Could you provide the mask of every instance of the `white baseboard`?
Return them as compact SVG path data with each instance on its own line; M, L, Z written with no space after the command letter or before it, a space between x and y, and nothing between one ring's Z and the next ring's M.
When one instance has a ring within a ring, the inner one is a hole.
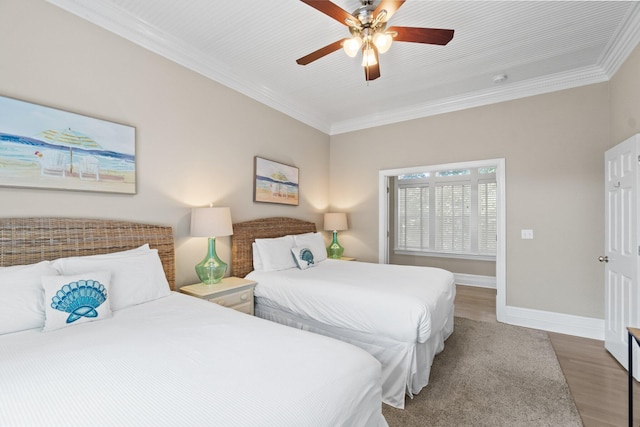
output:
M488 288L496 289L496 276L486 276L466 274L458 274L454 274L456 284Z
M508 306L505 309L505 317L504 322L509 324L537 329L598 340L604 341L604 319L597 319L559 313Z
M513 325L559 333L593 339L604 341L604 320L552 312L516 307L510 306L506 306L504 312L504 318L499 321ZM496 289L496 277L486 276L462 274L455 274L455 283L460 285L473 286Z

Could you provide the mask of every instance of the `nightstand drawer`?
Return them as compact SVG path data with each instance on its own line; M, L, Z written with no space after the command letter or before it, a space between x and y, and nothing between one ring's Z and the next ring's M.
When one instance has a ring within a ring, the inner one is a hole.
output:
M184 286L180 288L180 292L199 298L204 299L217 304L223 306L245 313L252 315L254 314L254 305L253 290L257 282L250 280L234 277L227 277L222 279L219 283L212 285L206 285L202 283Z
M247 302L242 304L234 306L232 308L237 311L248 314L253 315L253 306L252 302Z
M250 289L239 292L233 293L210 299L210 301L223 306L235 308L235 306L246 303L251 303L253 297L253 293L251 289Z

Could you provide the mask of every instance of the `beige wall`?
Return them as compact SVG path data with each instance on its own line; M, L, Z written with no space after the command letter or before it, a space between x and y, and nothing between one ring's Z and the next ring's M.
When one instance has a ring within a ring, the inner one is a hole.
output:
M331 205L350 212L350 230L342 233L341 242L349 254L363 260L377 261L378 252L378 170L499 158L506 158L507 305L598 318L603 318L603 270L597 259L603 249L603 154L609 145L608 83L589 86L339 135L331 137L330 178ZM535 240L520 240L520 232L522 228L534 229Z
M615 146L616 144L625 140L631 136L640 132L640 45L638 45L623 65L617 72L610 82L610 100L611 106L610 110L611 116L611 146Z
M0 94L6 96L129 125L136 127L137 195L131 195L7 188L0 188L0 216L66 216L125 219L173 226L176 237L177 280L180 285L196 281L194 267L206 253L206 239L189 238L190 208L212 202L218 206L230 206L234 221L279 215L315 220L321 226L323 212L328 204L329 137L324 134L204 77L167 60L41 0L9 0L0 2ZM299 207L253 203L253 158L257 155L300 167L301 198ZM217 248L222 259L229 261L230 237L219 238Z
M96 193L0 188L0 216L46 215L128 219L174 226L176 237L178 284L185 284L197 280L192 267L204 256L205 242L188 237L190 208L212 202L219 206L230 206L235 222L277 214L315 220L320 227L331 194L331 209L348 211L350 229L339 235L347 254L369 262L378 260L378 170L504 157L506 161L507 211L507 305L598 318L603 318L602 266L596 261L603 248L603 153L609 147L640 130L640 86L635 82L640 70L640 54L638 48L610 82L330 137L40 0L5 0L0 3L0 94L136 127L138 193L133 196ZM253 158L255 154L300 167L301 197L300 207L252 203ZM222 258L228 260L229 238L221 238L218 245ZM535 240L520 240L521 228L532 228Z

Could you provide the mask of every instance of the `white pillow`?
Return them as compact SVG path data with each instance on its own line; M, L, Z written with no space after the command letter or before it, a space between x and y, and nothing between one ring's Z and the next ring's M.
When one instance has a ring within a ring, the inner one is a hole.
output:
M309 248L305 247L295 247L291 249L295 261L298 268L302 270L312 267L316 266L314 259L315 257L313 252Z
M327 254L323 238L320 232L314 233L307 233L293 236L295 242L295 246L300 247L306 247L310 249L314 255L314 262L319 262L323 261L327 259Z
M143 251L139 249L116 253L78 257L62 258L52 262L61 275L70 275L93 271L111 271L111 309L115 311L130 306L143 303L170 295L170 289L156 248Z
M31 329L39 329L43 327L45 322L45 315L44 298L41 279L43 275L54 275L58 274L49 261L44 261L35 264L6 267L0 268L0 300L2 304L0 311L0 335Z
M262 271L275 271L284 270L297 267L291 253L291 248L294 247L294 241L292 236L284 236L284 237L264 239L256 239L255 243L257 247L263 267Z
M153 251L150 248L149 244L145 244L136 248L122 251L108 253L96 255L90 255L93 257L107 258L112 257L120 257L124 255L127 255L148 252Z
M109 287L110 272L91 272L77 275L65 276L42 276L42 286L44 290L45 314L46 318L43 331L49 331L79 324L110 318L112 314L109 301L110 294Z
M254 243L253 241L252 246L253 270L257 271L263 271L263 266L257 246L255 242Z

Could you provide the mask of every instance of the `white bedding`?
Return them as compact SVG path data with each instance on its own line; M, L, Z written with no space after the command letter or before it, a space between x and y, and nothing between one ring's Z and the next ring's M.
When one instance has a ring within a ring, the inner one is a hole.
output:
M32 330L0 336L0 425L5 426L214 426L386 426L381 413L380 364L366 352L346 343L269 322L200 300L173 292L170 296L114 312L112 318L49 332Z
M302 318L312 319L331 326L373 334L378 334L400 342L425 343L435 330L439 332L445 324L451 311L455 294L454 277L451 272L436 268L353 262L327 259L314 267L302 270L296 268L280 271L253 271L246 277L258 282L255 291L258 303L262 300Z

